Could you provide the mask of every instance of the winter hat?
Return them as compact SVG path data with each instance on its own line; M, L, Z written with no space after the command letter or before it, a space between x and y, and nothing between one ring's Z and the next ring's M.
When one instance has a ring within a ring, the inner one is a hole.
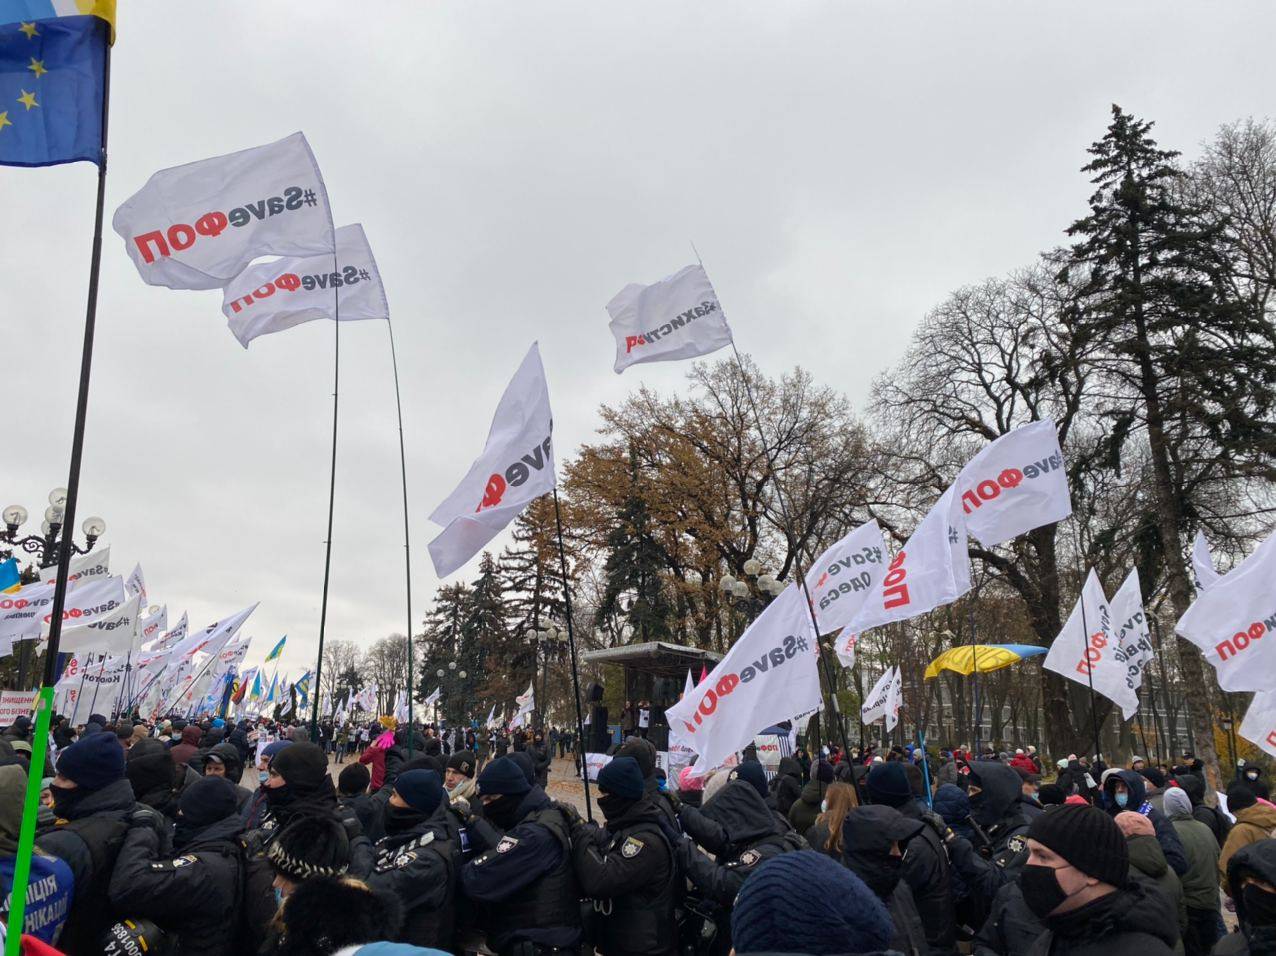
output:
M1056 784L1052 783L1043 785L1038 792L1038 800L1044 806L1059 805L1065 802L1066 798L1063 789Z
M338 778L338 789L341 794L349 796L361 794L365 792L370 783L370 772L365 764L351 763L342 770Z
M887 948L894 933L890 916L881 902L855 874L826 855L808 850L781 854L763 863L748 879L736 898L731 917L732 940L737 954L786 952L816 955L877 952Z
M1192 807L1190 798L1186 791L1177 786L1172 786L1166 790L1163 796L1163 807L1166 813L1172 820L1177 818L1188 819L1192 817Z
M1033 821L1026 835L1054 851L1083 873L1113 886L1123 886L1127 880L1129 867L1128 849L1122 831L1109 815L1094 807L1065 805L1047 810Z
M318 790L329 777L326 757L321 749L314 744L294 742L276 755L270 763L271 769L281 776L292 790L299 793L308 793Z
M532 786L518 764L509 756L495 759L486 765L479 775L477 784L480 795L523 795L530 791Z
M394 792L411 807L427 815L432 814L443 800L443 792L442 781L438 773L432 770L412 770L399 774L393 785Z
M16 733L24 735L30 731L32 724L30 717L23 715L19 715L13 722L10 729Z
M281 752L292 745L292 741L286 740L277 740L266 745L262 751L261 756L266 758L269 766L270 761Z
M704 783L702 777L696 774L693 766L687 766L682 768L678 773L677 781L678 779L677 787L680 792L698 792L702 790Z
M348 946L360 946L399 936L403 923L402 904L394 894L371 889L365 882L349 878L316 877L300 884L285 900L279 918L283 925L284 941L275 952L292 956L329 954ZM422 952L411 946L407 952Z
M656 769L657 750L651 742L638 737L628 737L616 752L615 757L631 757L638 763L639 769L644 779L651 777Z
M468 778L473 778L476 770L477 759L475 754L467 750L454 751L447 761L446 767L462 774Z
M219 729L225 727L225 719L218 717L213 720L211 726Z
M1166 780L1164 774L1158 769L1154 767L1146 767L1138 772L1156 788L1160 789L1164 788Z
M893 761L872 766L867 778L867 790L872 802L892 807L899 807L904 805L914 797L903 765Z
M1234 815L1239 811L1254 806L1257 802L1257 798L1253 791L1241 783L1234 783L1227 789L1227 810ZM59 768L62 762L59 761Z
M1017 748L1015 751L1015 756L1023 756L1026 754L1022 748Z
M1064 801L1064 805L1081 806L1088 806L1090 805L1084 796L1077 794L1073 794L1066 797Z
M835 777L832 765L822 760L818 762L815 776L818 783L827 784L834 782Z
M1019 776L1023 782L1038 783L1042 777L1038 774L1022 767L1012 767Z
M761 764L755 761L744 761L729 773L729 780L742 780L753 786L764 799L769 795L769 791L764 769Z
M1137 836L1155 836L1155 829L1150 819L1142 814L1131 811L1123 811L1113 818L1127 839Z
M339 876L348 870L350 852L349 841L345 828L340 821L331 816L304 814L295 818L280 831L267 850L267 858L277 872L295 883L318 876Z
M534 785L536 782L536 776L534 764L530 756L524 750L519 750L513 752L507 756L522 772L529 785Z
M11 764L0 767L0 852L9 857L16 853L20 829L22 820L26 775L18 765Z
M113 733L101 732L86 736L65 749L59 756L56 769L58 774L72 780L78 787L91 791L99 790L125 777L124 753Z
M644 780L638 761L630 756L616 756L599 771L597 778L599 790L628 800L636 800L642 797L644 790Z
M412 770L431 770L437 773L442 777L445 767L443 760L437 756L423 754L415 757L411 760L404 763L400 769L400 773Z
M179 807L182 818L195 827L203 827L229 817L237 811L237 804L235 786L225 777L208 776L200 778L185 788L179 800Z

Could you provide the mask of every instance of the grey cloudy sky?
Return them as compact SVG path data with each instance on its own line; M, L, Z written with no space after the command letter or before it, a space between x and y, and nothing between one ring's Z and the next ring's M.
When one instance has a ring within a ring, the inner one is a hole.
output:
M437 529L426 518L479 452L498 396L532 338L540 339L554 405L559 459L594 434L598 404L617 401L643 381L665 390L682 388L684 366L640 366L616 377L603 305L628 281L652 281L688 263L694 238L741 346L774 375L799 363L861 403L871 377L897 360L916 321L951 289L1032 262L1084 208L1084 147L1103 133L1113 101L1156 123L1161 143L1192 153L1225 120L1271 114L1276 68L1269 51L1276 15L1270 3L1058 2L574 2L442 0L379 3L122 0L113 71L108 215L157 169L306 132L324 172L338 224L362 221L385 278L400 351L415 557L415 607L422 613L436 585L425 546ZM286 631L286 669L312 665L318 626L331 423L332 325L317 322L240 347L226 329L217 292L177 292L143 285L114 233L107 233L80 515L103 514L118 574L142 561L153 596L200 626L255 601L253 663ZM0 467L0 498L41 512L48 489L66 482L95 183L91 166L0 170L2 309L10 420ZM369 641L405 627L399 475L387 336L380 323L343 326L341 426L329 636Z

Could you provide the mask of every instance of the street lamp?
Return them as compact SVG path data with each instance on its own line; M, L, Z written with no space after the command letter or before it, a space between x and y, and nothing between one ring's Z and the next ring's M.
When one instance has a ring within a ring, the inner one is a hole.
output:
M770 600L782 593L786 585L772 574L764 571L762 563L754 558L750 558L743 564L743 570L747 578L753 582L727 574L719 580L719 588L732 610L732 618L737 607L744 614L747 622L751 622L769 604Z
M535 698L536 702L534 724L544 731L544 705L547 692L549 663L552 658L556 659L565 648L568 640L566 631L550 623L543 629L533 630L529 636L533 642L534 664L534 673L539 668L541 677L540 692Z

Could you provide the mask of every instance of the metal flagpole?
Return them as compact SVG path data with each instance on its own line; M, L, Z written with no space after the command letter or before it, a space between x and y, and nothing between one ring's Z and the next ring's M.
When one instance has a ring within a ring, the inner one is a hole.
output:
M414 696L413 673L413 620L411 608L411 571L408 497L401 400L395 345L391 320L387 317L398 420L404 523L405 570L407 619L407 651L408 715L407 756L410 761L413 755Z
M559 499L556 484L553 493L560 563L564 593L565 610L571 660L574 697L578 732L581 742L581 773L585 797L587 819L592 822L591 800L587 765L584 759L584 729L579 681L577 650L575 639L572 608Z
M339 294L334 287L334 356L333 433L330 474L330 486L321 609L321 617L318 642L318 651L315 672L315 686L319 688L321 673L329 587L334 507L338 428L339 340L340 319L339 312ZM316 694L310 722L310 735L312 742L318 739L317 727L318 723L319 695ZM334 272L338 270L334 229L333 234Z

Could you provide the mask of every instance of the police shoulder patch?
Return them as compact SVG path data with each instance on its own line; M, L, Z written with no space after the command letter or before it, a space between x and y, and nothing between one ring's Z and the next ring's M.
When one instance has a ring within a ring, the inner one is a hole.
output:
M496 851L503 854L508 852L518 845L519 841L516 837L504 836L498 843L496 847Z
M166 861L154 862L150 864L150 868L157 871L170 870L186 867L194 864L199 861L196 856L188 854L181 857Z
M637 856L646 845L640 840L631 836L626 839L621 847L621 853L624 858L631 859Z
M1027 849L1025 839L1020 836L1015 836L1010 838L1007 844L1008 849L1017 854Z
M409 865L417 859L417 854L411 850L397 855L394 860L394 867L401 868Z
M751 867L757 864L761 858L761 853L756 850L750 849L741 854L738 861L741 866L747 867Z

